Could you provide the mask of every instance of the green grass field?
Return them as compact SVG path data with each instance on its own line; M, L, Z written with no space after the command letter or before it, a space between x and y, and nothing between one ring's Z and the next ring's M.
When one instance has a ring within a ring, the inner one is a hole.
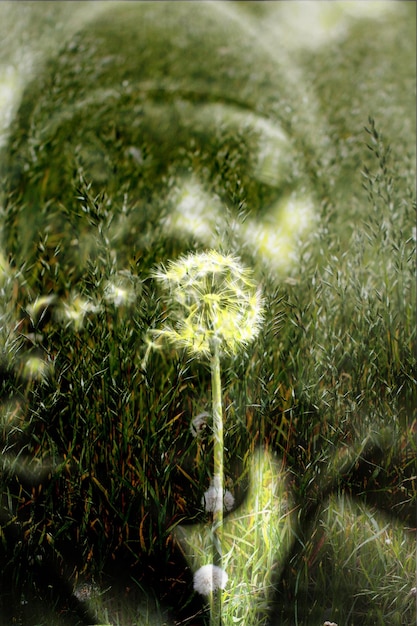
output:
M324 626L410 626L416 621L416 420L415 31L415 2L121 2L1 3L0 8L1 247L0 252L0 626L74 626L78 624L215 626L208 599L193 589L193 573L211 561L213 542L220 541L228 582L220 594L223 626ZM262 293L264 316L256 339L220 360L224 437L224 485L235 501L218 538L202 503L215 469L210 367L206 356L174 346L157 333L176 310L154 271L185 254L212 250L238 258Z

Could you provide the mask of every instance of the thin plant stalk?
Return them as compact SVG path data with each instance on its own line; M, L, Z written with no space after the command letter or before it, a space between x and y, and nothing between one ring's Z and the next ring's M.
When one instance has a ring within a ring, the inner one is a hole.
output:
M234 355L257 336L263 317L262 298L251 278L251 272L242 266L237 258L220 254L215 249L198 254L192 254L169 263L168 267L155 272L154 276L168 288L177 309L172 324L167 324L155 334L166 337L174 345L185 347L195 356L209 359L211 372L213 427L213 477L210 489L214 490L214 502L206 510L212 514L210 534L212 551L212 563L203 565L194 575L194 588L201 594L209 597L211 613L210 626L222 626L222 589L226 586L228 577L222 566L222 548L224 485L224 441L220 357L225 354ZM211 581L204 578L208 568L213 572Z
M224 448L223 419L221 385L220 362L220 352L218 342L213 341L212 345L210 362L211 370L212 398L213 426L214 483L219 491L220 495L221 506L217 506L213 513L212 527L213 547L213 563L215 566L222 567L221 533L223 521L223 480L224 464L223 460ZM211 626L220 626L221 622L221 591L213 592L210 599L211 607Z

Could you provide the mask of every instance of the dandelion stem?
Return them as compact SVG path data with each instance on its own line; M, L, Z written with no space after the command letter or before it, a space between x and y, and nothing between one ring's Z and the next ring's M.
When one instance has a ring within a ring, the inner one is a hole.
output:
M206 510L212 513L211 535L212 545L212 562L196 572L196 589L203 588L203 595L210 594L211 626L222 626L222 590L227 582L227 575L222 566L222 544L224 493L224 440L220 356L225 354L235 355L238 349L252 341L258 333L263 316L262 298L251 278L251 272L242 266L234 256L225 256L214 250L198 254L192 254L170 263L168 267L155 272L154 277L161 281L169 290L174 302L174 324L166 324L156 334L167 338L174 345L187 348L191 354L210 359L212 392L213 434L213 455L214 461L213 476L206 500ZM207 571L212 571L211 586L207 582ZM146 367L147 352L144 361Z
M219 491L221 496L221 500L223 500L223 455L224 451L223 430L223 419L220 366L220 354L218 342L214 341L211 347L211 361L212 402L213 422L213 445L214 467L214 483ZM221 529L223 522L223 506L219 506L213 513L212 535L213 537L213 563L215 566L222 567L221 537ZM221 622L221 594L220 590L216 593L212 593L211 598L211 626L220 626Z

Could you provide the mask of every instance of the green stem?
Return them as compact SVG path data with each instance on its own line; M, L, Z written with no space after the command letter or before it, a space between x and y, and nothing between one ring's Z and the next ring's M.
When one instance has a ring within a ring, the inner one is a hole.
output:
M223 475L224 471L223 462L224 447L222 397L220 367L220 356L218 343L214 343L212 348L211 357L212 408L213 416L213 443L214 471L213 482L220 491L223 499ZM223 506L220 510L213 513L212 531L213 543L213 565L222 567L221 536L221 529L223 522ZM211 618L210 622L211 626L221 626L221 590L219 590L211 595Z

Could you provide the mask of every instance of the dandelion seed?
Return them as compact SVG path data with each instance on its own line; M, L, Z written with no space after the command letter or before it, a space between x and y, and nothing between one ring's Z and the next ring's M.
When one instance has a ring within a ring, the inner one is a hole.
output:
M201 435L205 429L207 425L207 419L209 416L209 412L202 412L192 419L192 421L190 425L190 429L191 433L195 438Z
M198 254L191 254L169 264L167 268L153 274L169 291L177 308L176 320L173 326L167 325L156 333L173 343L188 348L193 354L208 355L212 352L213 345L217 345L224 353L235 354L240 346L249 344L258 334L263 317L262 299L252 280L250 271L242 266L236 258L230 255L223 255L214 250Z
M98 594L99 590L97 586L93 583L86 582L84 583L78 584L74 590L74 595L79 601L83 602L89 600L93 597Z
M194 574L194 590L203 595L207 595L219 589L224 589L228 580L228 574L221 568L211 564L200 567Z
M235 500L233 495L229 490L225 490L223 501L225 510L228 511L232 510L233 506L234 506Z
M412 587L412 589L410 591L410 595L413 597L417 597L417 587Z
M216 513L222 510L230 511L234 505L234 497L230 491L226 490L223 492L219 477L215 476L212 480L209 489L204 494L201 502L204 507L206 512Z

